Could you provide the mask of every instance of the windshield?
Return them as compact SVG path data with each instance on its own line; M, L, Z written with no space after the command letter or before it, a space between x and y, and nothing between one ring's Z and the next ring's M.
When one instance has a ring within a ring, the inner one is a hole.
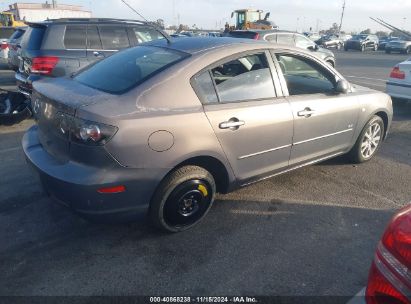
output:
M369 36L367 35L354 35L352 39L353 40L364 40Z
M143 46L140 46L120 52L101 61L80 73L73 79L85 85L108 93L117 94L121 94L126 92L162 71L182 60L190 56L185 53L163 48Z

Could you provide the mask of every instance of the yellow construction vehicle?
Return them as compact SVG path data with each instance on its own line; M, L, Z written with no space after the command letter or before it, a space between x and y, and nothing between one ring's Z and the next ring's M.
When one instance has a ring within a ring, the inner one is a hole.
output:
M230 30L245 30L254 29L267 30L279 28L274 23L268 20L271 14L267 12L263 20L262 18L262 14L265 13L261 10L245 9L240 9L242 10L237 10L232 13L231 18L236 18L236 24L234 27L230 27Z
M17 21L12 13L6 12L0 12L0 26L5 27L18 27L25 26L25 23L21 21Z

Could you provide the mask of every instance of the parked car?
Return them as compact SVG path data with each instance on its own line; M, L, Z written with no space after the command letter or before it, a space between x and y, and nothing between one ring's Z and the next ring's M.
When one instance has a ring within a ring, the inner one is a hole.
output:
M144 42L167 37L165 33L155 27L150 23L117 19L79 19L60 19L28 24L28 29L21 42L22 49L19 70L15 75L20 92L30 96L32 88L32 83L42 77L59 77L69 75L96 61L109 56L118 51Z
M370 272L366 291L365 298L367 304L377 304L396 303L407 304L411 303L409 296L411 293L411 279L410 275L411 271L411 207L407 206L394 216L389 224L377 248L374 260Z
M395 40L399 40L399 38L397 37L383 37L379 39L379 49L381 50L385 50L386 45L390 42Z
M326 36L322 36L321 39L317 40L316 43L327 48L335 48L339 50L343 48L344 46L344 41L337 35L324 35Z
M389 95L395 98L403 99L407 100L411 100L411 58L395 66L392 71L389 77L386 90Z
M158 40L120 52L80 72L73 78L45 79L34 83L32 105L37 125L28 130L23 139L24 152L29 162L39 174L46 191L52 197L84 215L109 217L149 215L154 224L167 231L176 232L191 228L203 219L210 209L217 192L225 193L288 171L348 153L352 161L359 163L371 160L376 154L387 134L392 120L392 102L388 95L371 89L351 86L340 73L310 52L297 48L265 43L227 38L189 38L169 42Z
M321 39L321 35L318 34L320 33L312 32L305 32L302 34L311 40L315 42L316 41L320 39Z
M222 37L222 33L220 32L209 32L208 35L210 37Z
M268 42L281 44L290 46L294 46L300 48L311 51L314 55L320 58L325 61L329 64L334 67L336 66L336 61L334 53L324 48L320 47L311 40L305 36L298 33L284 31L272 30L255 30L251 31L237 30L235 31L231 31L228 35L229 37L238 38L252 39L257 40L263 40Z
M395 52L406 54L411 54L411 41L401 40L393 40L386 44L385 51L388 54Z
M20 54L19 51L21 47L21 41L27 29L27 27L18 27L12 35L9 40L9 45L8 64L10 69L13 70L18 71L19 65L20 60L19 59Z
M10 27L0 27L0 59L1 59L6 62L7 62L8 57L9 53L9 39L13 33L14 32L14 28Z
M354 35L350 40L346 41L344 48L346 52L347 51L352 49L355 50L359 50L363 52L367 50L367 49L371 49L375 51L377 51L379 47L379 40L377 36L375 35L359 34L361 35Z

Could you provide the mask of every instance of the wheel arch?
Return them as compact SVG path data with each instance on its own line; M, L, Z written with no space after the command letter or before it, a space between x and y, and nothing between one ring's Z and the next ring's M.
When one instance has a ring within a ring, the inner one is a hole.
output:
M386 112L382 111L375 112L373 116L378 116L383 120L384 124L384 141L387 137L388 133L389 121L388 114Z

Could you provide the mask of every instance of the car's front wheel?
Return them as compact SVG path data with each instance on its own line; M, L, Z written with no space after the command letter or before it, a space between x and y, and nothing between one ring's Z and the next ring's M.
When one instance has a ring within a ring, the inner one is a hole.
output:
M375 156L379 149L383 140L385 132L385 128L383 120L378 116L374 116L366 125L360 135L355 145L349 154L352 161L356 163L362 163L366 162L370 160Z
M166 177L160 184L151 202L149 214L151 220L156 227L169 232L179 232L187 230L193 227L203 219L209 211L214 201L216 192L216 185L213 176L206 170L200 167L194 166L185 166L175 170Z

